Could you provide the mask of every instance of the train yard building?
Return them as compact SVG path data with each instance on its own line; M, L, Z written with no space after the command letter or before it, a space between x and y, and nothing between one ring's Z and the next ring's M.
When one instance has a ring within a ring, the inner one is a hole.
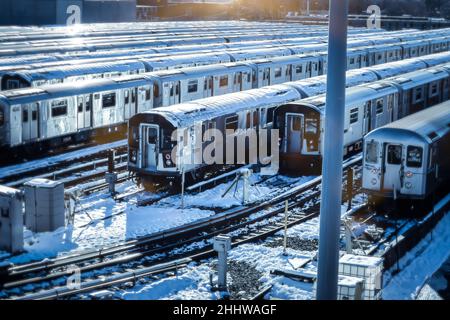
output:
M27 0L2 0L0 3L0 25L62 25L71 24L75 22L88 23L115 22L131 22L136 20L136 0L43 0L39 1Z

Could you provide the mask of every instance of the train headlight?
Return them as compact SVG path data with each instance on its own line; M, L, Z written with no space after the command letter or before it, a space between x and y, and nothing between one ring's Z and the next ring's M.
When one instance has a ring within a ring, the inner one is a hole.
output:
M170 160L166 160L166 162L165 162L167 166L171 166L172 165L172 161Z
M376 185L378 182L379 181L375 178L374 177L371 181L372 185Z
M407 189L411 189L412 188L412 184L409 182L408 181L405 185L405 186Z
M166 161L167 160L171 160L171 156L170 153L169 153L165 154Z
M407 172L405 173L407 174L405 174L407 178L411 178L413 175L413 173L409 171Z

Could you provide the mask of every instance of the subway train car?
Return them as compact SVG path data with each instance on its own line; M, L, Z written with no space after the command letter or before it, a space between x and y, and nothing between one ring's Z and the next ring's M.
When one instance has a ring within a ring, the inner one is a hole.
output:
M362 151L362 140L363 136L374 129L413 113L449 99L449 82L450 74L448 70L442 67L416 71L392 78L351 88L347 92L345 110L344 157ZM323 141L326 95L320 95L283 105L275 110L275 128L280 129L280 166L285 171L294 173L298 172L319 174L321 169L323 150Z
M248 78L241 70L253 71L248 65L241 65L234 71L230 69L222 68L220 77L218 73L208 74L213 77L212 87L204 78L206 74L193 73L191 78L179 73L169 74L163 73L159 79L143 75L138 75L107 79L85 81L78 84L71 83L6 91L0 94L0 111L3 120L0 129L0 146L9 149L20 150L20 147L55 145L88 139L92 133L123 130L128 118L136 113L162 106L164 98L168 104L198 99L200 94L207 98L207 93L214 95L233 92L241 87ZM440 62L445 61L445 55L441 54L407 60L392 65L393 70L388 74L402 74L406 71L419 70L434 62L437 55ZM299 93L299 99L312 95L324 93L325 86L323 77L315 81L311 79L297 81L288 84ZM376 80L378 74L368 68L349 72L346 85L351 86ZM44 124L48 121L53 123L53 118L57 118L58 125L46 130ZM177 91L177 83L171 82L172 76L179 78L183 76L183 86L179 86ZM91 106L92 102L100 106L94 111ZM450 62L450 53L447 53L447 62ZM251 88L250 83L246 83L247 88ZM182 93L182 101L174 100L180 98Z
M377 129L367 134L364 138L362 189L371 196L371 202L377 203L384 198L424 199L437 192L439 188L448 188L450 177L450 101L438 105L416 113Z
M159 176L172 179L180 176L182 169L179 164L175 166L166 148L161 146L162 140L167 141L175 129L185 132L195 132L194 123L207 128L225 129L242 130L257 127L257 129L266 128L279 129L280 167L284 171L292 170L298 174L310 174L319 173L321 168L321 156L323 152L323 127L325 103L325 95L294 101L295 95L302 99L302 93L297 84L288 83L282 85L278 94L283 97L287 90L291 92L287 103L271 104L268 108L265 103L265 96L261 94L262 98L252 103L252 107L245 109L246 101L237 115L230 114L225 120L237 124L229 127L217 127L214 123L206 122L207 116L196 119L196 113L206 115L211 119L215 118L214 114L209 113L210 107L221 104L220 110L228 110L226 101L233 101L228 109L233 110L234 99L246 96L241 94L229 94L216 99L205 99L163 109L167 117L172 117L170 110L175 110L176 117L197 120L197 122L179 121L177 126L167 127L162 132L160 122L165 123L160 117L156 117L160 109L155 109L132 117L129 122L129 168L143 177ZM346 96L346 124L344 134L345 151L346 155L362 150L362 137L371 130L397 120L401 106L399 98L401 90L391 81L378 81L348 89ZM441 84L450 77L449 73L444 71L436 75L433 69L409 73L410 78L418 78L417 88L437 83ZM198 146L194 143L184 143L185 154L192 155ZM197 163L188 168L184 168L185 172L195 173L197 170L204 169L207 165ZM143 132L142 127L151 128L152 146L147 146L149 133ZM256 96L271 86L244 92ZM437 101L428 95L423 98L429 101L424 107ZM428 82L420 81L419 72L428 76ZM448 96L440 95L440 99L447 100ZM170 148L174 148L174 142L169 142ZM172 161L165 164L164 159ZM360 80L362 75L356 75ZM276 92L270 93L275 96Z

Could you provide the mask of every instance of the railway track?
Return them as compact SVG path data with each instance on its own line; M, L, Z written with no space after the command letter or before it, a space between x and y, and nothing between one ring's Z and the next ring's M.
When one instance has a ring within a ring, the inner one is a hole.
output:
M124 142L118 142L99 147L89 148L74 152L68 152L67 155L47 158L35 162L31 162L26 165L16 165L0 168L0 183L14 188L19 188L26 182L34 178L44 178L56 180L64 180L66 187L74 186L78 183L86 181L82 179L89 179L88 173L83 177L83 173L94 171L107 165L108 161L108 153L112 148L116 153L115 161L119 164L126 163L127 152L127 148ZM104 172L97 172L98 175L106 173Z
M147 236L118 245L100 250L72 256L10 267L3 270L3 291L17 292L17 288L32 287L34 293L26 292L20 295L10 294L11 299L48 299L60 297L63 290L65 298L76 293L68 291L62 286L48 290L40 288L37 284L66 278L68 274L66 268L70 266L77 265L81 274L118 265L128 265L132 263L139 269L149 263L147 258L158 254L164 257L151 262L153 266L182 258L189 258L197 261L211 256L214 252L209 244L198 250L181 250L179 249L199 242L208 243L214 235L228 233L239 230L245 230L234 236L233 245L239 245L247 242L256 241L271 236L283 228L284 208L285 200L289 200L289 209L296 211L288 220L288 227L308 220L318 215L318 206L320 199L320 188L321 176L313 180L286 192L269 200L250 207L243 207L226 211L220 214L186 225ZM101 275L104 287L117 283L117 279L109 281L107 276ZM362 159L356 158L346 163L345 167L358 166ZM98 281L98 279L86 279L82 284L82 288L91 288L92 281ZM309 206L308 212L303 212L297 209L311 201L316 203ZM167 257L167 253L174 250L178 252ZM270 220L270 224L261 223Z

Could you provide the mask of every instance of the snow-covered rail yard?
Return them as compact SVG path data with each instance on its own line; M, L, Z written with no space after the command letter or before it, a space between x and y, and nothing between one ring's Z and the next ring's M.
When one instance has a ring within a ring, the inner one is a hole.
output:
M75 41L68 41L59 28L41 27L23 28L21 33L0 28L0 81L0 146L2 153L0 176L0 300L101 300L316 300L322 187L327 75L327 29L320 26L275 22L216 21L197 24L188 22L155 22L118 25L81 25ZM401 300L437 298L428 293L430 279L450 257L450 209L448 148L450 141L450 29L437 29L433 35L421 30L386 31L381 29L348 28L343 176L339 191L341 195L340 218L338 296L339 300ZM112 63L122 64L107 69L98 65ZM64 66L74 60L78 66Z

